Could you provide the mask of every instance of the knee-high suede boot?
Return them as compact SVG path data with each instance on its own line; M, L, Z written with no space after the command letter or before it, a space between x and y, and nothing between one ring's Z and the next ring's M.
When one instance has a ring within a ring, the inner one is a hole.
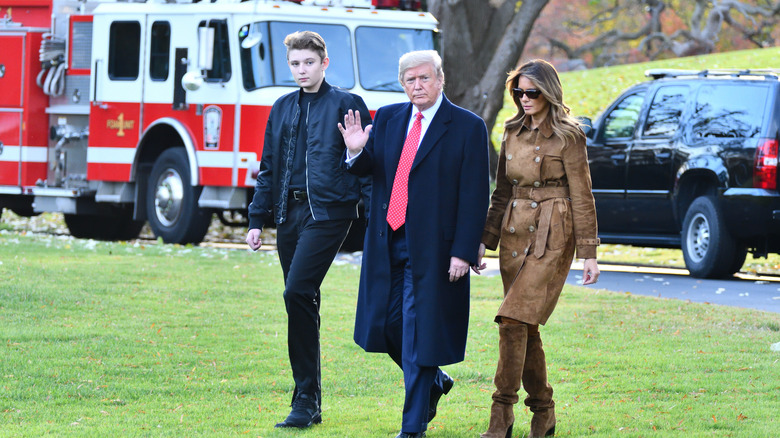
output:
M538 325L528 326L528 337L525 364L522 377L523 386L528 395L524 402L533 413L529 437L554 436L556 420L554 409L553 390L548 382L545 355L539 331Z
M506 438L511 436L514 419L514 406L519 400L517 393L521 386L526 350L528 326L522 323L507 323L502 321L499 325L499 357L497 369L494 381L496 390L492 396L493 402L491 408L491 413L488 431L482 434L480 438Z

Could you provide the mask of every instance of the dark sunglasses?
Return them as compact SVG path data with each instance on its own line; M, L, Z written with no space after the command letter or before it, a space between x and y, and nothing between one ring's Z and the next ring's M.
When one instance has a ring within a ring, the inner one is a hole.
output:
M541 95L541 91L537 89L527 89L525 90L521 88L512 88L515 97L519 99L525 94L529 99L537 99Z

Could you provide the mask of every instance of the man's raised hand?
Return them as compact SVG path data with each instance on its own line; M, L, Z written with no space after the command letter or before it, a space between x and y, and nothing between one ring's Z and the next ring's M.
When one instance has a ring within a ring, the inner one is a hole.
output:
M362 128L359 111L354 111L350 109L344 117L344 124L340 123L338 124L338 128L342 135L348 150L349 157L354 156L361 152L368 140L372 125L367 125L365 129Z

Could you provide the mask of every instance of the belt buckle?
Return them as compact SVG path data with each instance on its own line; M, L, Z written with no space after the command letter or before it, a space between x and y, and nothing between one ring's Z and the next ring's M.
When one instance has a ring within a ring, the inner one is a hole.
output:
M293 196L293 199L297 201L304 201L307 199L307 195L306 191L300 191L296 190L292 192Z

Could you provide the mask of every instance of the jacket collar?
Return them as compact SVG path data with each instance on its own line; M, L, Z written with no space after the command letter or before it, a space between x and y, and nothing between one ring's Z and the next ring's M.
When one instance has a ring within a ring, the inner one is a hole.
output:
M539 132L546 138L550 138L553 134L551 123L551 117L548 113L548 115L538 127ZM522 124L518 132L518 136L524 129L532 130L531 125L531 117L527 116L524 116Z
M318 90L315 94L314 100L318 99L322 96L329 92L332 88L332 87L324 78ZM300 96L304 93L303 88L299 88L299 99L300 101Z

